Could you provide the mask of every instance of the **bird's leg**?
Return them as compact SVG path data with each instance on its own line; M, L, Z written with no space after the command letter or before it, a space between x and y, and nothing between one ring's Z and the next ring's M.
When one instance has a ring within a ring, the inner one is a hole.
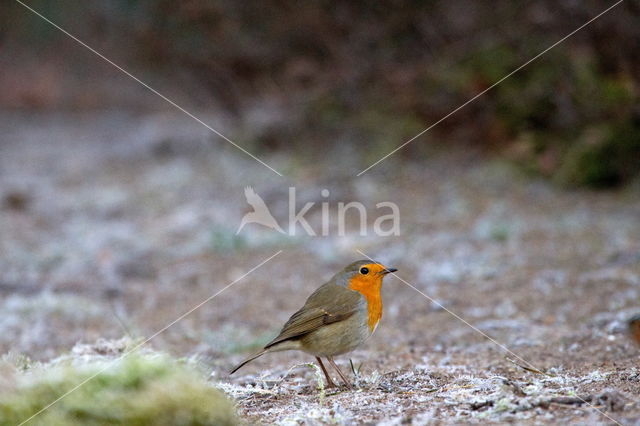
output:
M336 387L335 383L332 380L327 371L320 358L318 357L316 357L316 359L322 370L327 380L327 387Z
M352 384L351 384L341 371L333 359L333 357L327 357L327 359L330 363L336 370L347 387L351 389L353 388Z

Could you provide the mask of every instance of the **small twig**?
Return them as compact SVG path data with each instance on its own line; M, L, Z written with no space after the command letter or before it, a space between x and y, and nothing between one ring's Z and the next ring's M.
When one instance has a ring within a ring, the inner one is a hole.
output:
M556 376L555 375L545 372L542 371L534 367L530 367L522 365L518 363L514 360L508 357L504 358L516 366L526 371L536 374L544 375L552 377Z
M593 396L587 395L583 397L575 396L561 396L553 397L546 399L540 401L535 405L543 408L547 408L552 405L556 405L565 407L572 406L580 406L587 403L591 402Z
M325 395L328 396L333 396L337 395L346 391L347 390L341 389L337 389L336 391Z
M546 406L542 408L558 407L557 408L567 409L580 410L587 411L595 409L599 410L605 408L602 406L598 406L592 405L588 407L576 406L578 405L572 404L564 404L555 402L551 402Z
M494 405L494 401L492 400L487 400L483 401L477 402L470 404L470 408L475 411L485 407L490 407Z

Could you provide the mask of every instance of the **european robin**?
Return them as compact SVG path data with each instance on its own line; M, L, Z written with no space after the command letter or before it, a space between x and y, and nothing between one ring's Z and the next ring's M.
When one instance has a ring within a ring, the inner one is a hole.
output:
M246 359L230 372L230 375L245 365L266 353L290 350L299 350L315 356L327 380L328 386L335 386L321 359L324 356L335 369L348 388L352 386L335 362L333 357L352 351L373 334L382 316L383 305L381 295L381 289L384 276L398 269L385 267L377 261L361 260L350 264L311 294L306 301L303 307L293 314L285 324L279 334L260 351Z

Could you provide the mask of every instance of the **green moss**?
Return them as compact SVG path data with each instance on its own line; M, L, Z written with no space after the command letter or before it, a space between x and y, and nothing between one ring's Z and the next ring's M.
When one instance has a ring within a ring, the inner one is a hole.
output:
M31 420L29 424L50 426L79 424L88 425L229 425L237 423L232 403L222 393L211 386L195 372L165 357L144 357L131 356L105 369L107 362L95 362L80 366L60 365L36 370L18 375L13 389L3 389L0 393L0 425L15 425L25 420L87 379L92 378Z

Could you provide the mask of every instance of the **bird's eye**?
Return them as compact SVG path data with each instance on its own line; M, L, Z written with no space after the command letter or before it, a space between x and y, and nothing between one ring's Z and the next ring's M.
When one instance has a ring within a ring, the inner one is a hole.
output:
M368 274L369 273L369 269L365 267L364 267L360 269L360 273L364 275Z

